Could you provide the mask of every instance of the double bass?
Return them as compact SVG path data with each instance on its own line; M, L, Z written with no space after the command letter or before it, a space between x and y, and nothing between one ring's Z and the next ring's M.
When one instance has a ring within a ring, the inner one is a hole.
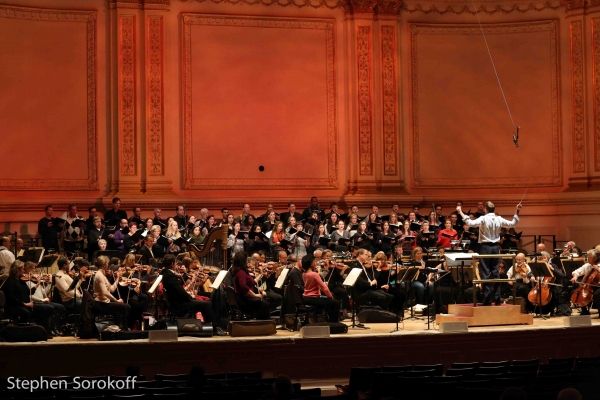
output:
M577 289L573 293L571 298L571 302L579 307L584 307L590 304L593 298L594 291L600 284L600 273L597 269L597 266L593 266L594 268L585 276Z

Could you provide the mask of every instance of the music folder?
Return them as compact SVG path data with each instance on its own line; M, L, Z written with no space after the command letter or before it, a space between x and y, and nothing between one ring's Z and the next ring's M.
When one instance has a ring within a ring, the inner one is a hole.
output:
M347 245L350 241L350 239L344 238L339 238L338 241L338 245L342 246Z
M237 233L236 239L245 240L249 234L249 232L247 231L241 231Z
M381 223L377 222L373 222L369 224L369 230L374 231L380 230L381 226Z
M293 242L289 241L289 240L284 239L280 241L280 246L283 247L289 247L293 246Z
M303 231L298 231L297 233L297 237L298 236L306 240L306 239L310 238L310 235L307 233Z
M109 228L105 229L104 230L102 234L101 238L107 240L107 241L110 240L109 235L114 234L116 230L114 229L107 229Z
M191 240L191 238L189 239L185 239L187 238L180 237L180 238L175 239L173 243L178 246L180 247L184 244L188 245Z
M251 239L256 240L268 241L270 234L268 237L265 233L261 232L254 232L250 234Z
M420 231L422 227L421 226L420 224L415 222L411 222L410 225L409 229L414 232L416 232Z
M383 244L384 243L391 243L396 240L394 239L396 238L389 236L385 236L385 235L380 238Z
M133 216L131 218L130 216L129 222L134 222L139 226L144 226L145 224L145 222L141 219L137 217Z
M331 238L327 236L323 236L319 238L318 242L319 244L324 246L328 246L331 240Z
M170 243L169 244L169 239L168 239L164 236L162 235L158 237L156 244L163 247L168 247Z

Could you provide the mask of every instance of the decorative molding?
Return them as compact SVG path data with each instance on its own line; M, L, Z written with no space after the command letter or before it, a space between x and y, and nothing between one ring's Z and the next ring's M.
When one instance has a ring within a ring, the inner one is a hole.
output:
M539 12L546 9L555 10L564 7L563 3L559 0L516 1L515 0L505 1L492 0L484 1L480 0L476 2L478 12L489 14L501 13L506 14L513 12L517 12L524 13L530 11L535 11ZM403 11L410 13L420 12L426 14L434 13L443 14L475 14L475 10L472 2L461 0L431 0L427 1L407 0L403 4Z
M373 171L372 136L372 93L371 70L372 66L371 43L371 26L357 26L357 62L358 84L358 123L359 145L360 175L372 175Z
M600 171L600 81L600 18L595 18L591 20L592 26L592 45L593 49L592 51L593 63L594 107L594 150L595 170L596 172Z
M8 6L0 5L0 18L40 21L61 22L80 22L85 23L86 32L87 92L87 135L88 179L19 179L15 180L9 179L0 179L0 190L95 190L99 189L97 174L97 127L96 104L97 98L96 56L97 38L96 27L97 11L89 11L53 10Z
M135 60L136 43L135 30L136 28L135 15L121 15L119 18L118 52L119 86L119 126L120 160L120 174L124 176L135 176L137 171L136 115L135 70L136 58Z
M464 179L432 178L422 178L420 171L418 93L418 57L417 39L419 35L481 35L481 28L477 25L456 25L410 24L411 39L412 99L413 157L413 187L418 188L467 188L471 189L480 188L542 187L561 186L562 182L560 144L560 123L558 89L558 61L557 46L558 20L506 24L492 24L484 26L486 35L517 33L539 32L548 31L550 35L550 54L552 73L551 79L552 149L552 176L548 177L524 178Z
M334 20L297 19L262 17L237 17L184 13L182 17L183 41L183 63L182 67L183 93L183 189L216 189L263 188L267 189L296 188L314 188L318 189L338 187L337 137L336 81L335 60L335 24ZM193 169L192 138L192 86L191 65L192 61L191 42L191 29L192 25L251 27L288 29L300 29L323 30L326 36L325 47L326 64L327 130L328 175L326 179L234 179L215 179L195 177Z
M334 9L346 7L345 0L178 0L184 2L211 3L219 4L226 3L237 5L259 5L268 6L277 5L283 7L308 8L312 8L316 9L321 8Z
M398 139L397 134L397 122L396 118L397 114L396 71L396 50L395 31L394 26L385 25L381 27L382 72L383 100L383 124L384 146L384 175L397 175L397 143Z
M578 173L585 172L585 130L584 126L585 122L584 74L583 37L583 21L572 21L570 24L571 69L572 91L572 114L573 172Z
M148 138L147 142L148 150L148 172L149 176L160 176L164 174L164 151L163 147L164 133L164 106L163 73L164 69L163 62L164 49L163 26L163 16L149 16L147 19L147 92L148 99L147 124Z

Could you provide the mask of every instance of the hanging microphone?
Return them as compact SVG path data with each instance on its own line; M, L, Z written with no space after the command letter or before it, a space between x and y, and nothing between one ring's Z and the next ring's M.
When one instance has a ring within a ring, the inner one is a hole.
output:
M519 146L518 142L520 126L517 126L516 129L516 135L513 134L513 141L516 147L518 148Z

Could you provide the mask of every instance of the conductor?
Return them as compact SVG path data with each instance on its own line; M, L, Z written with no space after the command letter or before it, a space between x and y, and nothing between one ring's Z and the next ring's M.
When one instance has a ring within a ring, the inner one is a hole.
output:
M481 243L479 254L483 255L496 254L500 254L500 248L499 244L501 228L505 227L510 228L516 226L519 220L519 213L522 206L520 202L516 207L516 211L511 221L505 219L495 214L495 205L489 200L485 205L486 214L477 218L472 220L462 212L461 207L457 205L457 211L463 219L464 223L471 227L479 227L479 243ZM498 269L500 262L500 258L480 258L479 270L481 279L499 279ZM487 283L482 285L482 293L484 297L483 305L487 306L491 305L492 289L491 284ZM500 284L495 282L493 295L496 305L500 305L501 298Z

